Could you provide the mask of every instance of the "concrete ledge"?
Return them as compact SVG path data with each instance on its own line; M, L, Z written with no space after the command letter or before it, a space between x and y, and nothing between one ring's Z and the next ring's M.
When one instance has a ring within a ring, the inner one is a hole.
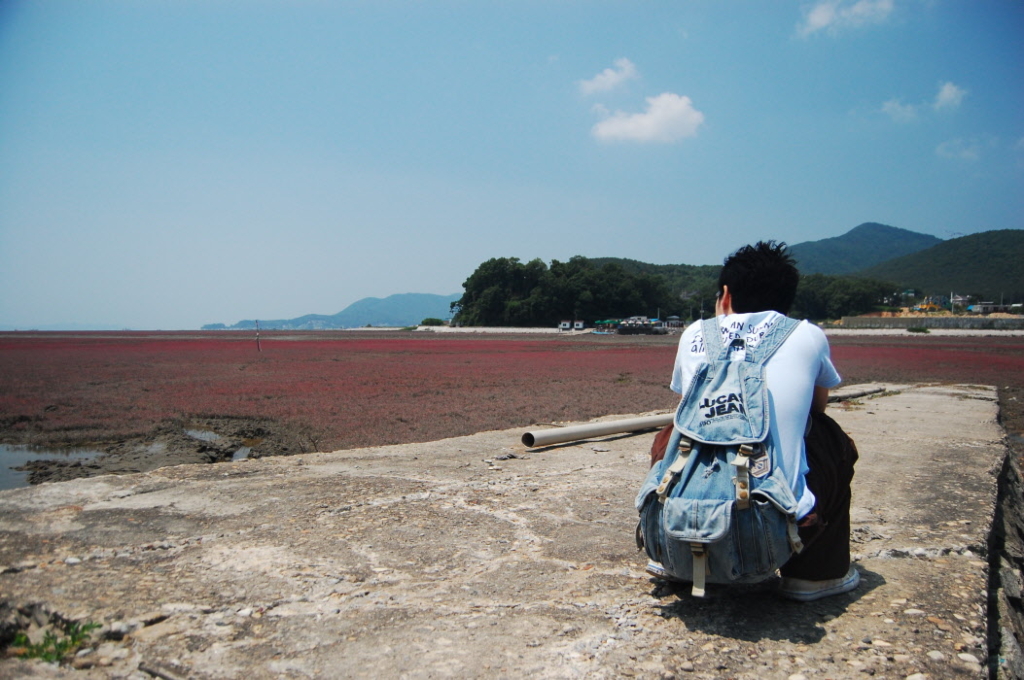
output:
M720 678L860 677L859 671L890 677L983 677L986 663L986 544L996 498L996 475L1005 453L993 388L972 386L903 386L833 406L830 412L857 440L861 458L854 484L854 547L864 582L856 592L804 605L781 600L772 581L746 588L716 588L706 602L647 578L633 543L633 497L644 474L652 434L622 435L527 452L519 442L520 430L490 432L436 442L204 466L182 466L129 476L109 476L0 492L0 594L8 604L106 624L106 643L79 661L80 677L276 678L281 677L669 677ZM3 660L0 677L57 677L64 672L37 662Z
M935 329L990 330L1024 330L1024 317L952 316L890 317L859 317L842 317L841 324L843 328L852 329L886 329L891 328L904 329L913 327Z

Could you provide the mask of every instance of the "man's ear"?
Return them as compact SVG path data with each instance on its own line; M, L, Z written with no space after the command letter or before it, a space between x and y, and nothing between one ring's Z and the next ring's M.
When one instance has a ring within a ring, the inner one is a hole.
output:
M721 294L716 303L716 313L721 315L722 314L728 315L733 313L731 293L730 292L727 285L723 285Z

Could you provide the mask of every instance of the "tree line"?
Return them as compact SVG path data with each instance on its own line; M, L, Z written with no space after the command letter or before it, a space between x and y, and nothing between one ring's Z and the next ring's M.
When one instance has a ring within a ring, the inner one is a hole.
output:
M550 326L566 319L582 319L590 322L611 318L624 318L634 315L656 316L659 308L668 311L673 296L663 278L647 274L631 274L615 263L594 268L586 257L574 256L567 262L553 260L549 266L538 258L525 263L516 258L493 258L481 264L463 284L464 293L461 299L453 304L454 321L469 326Z
M676 315L685 321L713 314L719 267L691 267L685 281L686 289L680 288L682 281L633 266L630 270L606 258L597 262L575 255L566 262L552 260L549 266L539 259L523 262L516 258L493 258L479 265L463 284L464 294L451 307L453 323L469 326L496 326L529 327L552 326L563 320L582 320L588 322L642 316L661 319ZM873 310L895 291L893 284L867 279L813 274L801 278L791 316L821 320L865 313Z

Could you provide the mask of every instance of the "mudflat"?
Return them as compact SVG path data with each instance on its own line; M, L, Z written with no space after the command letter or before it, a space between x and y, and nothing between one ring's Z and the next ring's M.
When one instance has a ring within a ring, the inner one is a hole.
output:
M259 350L249 332L0 333L0 444L51 448L84 447L102 454L85 462L53 456L31 462L25 470L31 483L146 471L169 465L224 462L241 456L258 457L431 441L485 431L672 408L678 398L667 389L678 337L390 331L265 332ZM829 331L834 360L847 385L872 381L990 384L999 388L1003 421L1014 431L1024 431L1024 336L1014 332L936 332L929 334L878 335L866 330L851 334Z

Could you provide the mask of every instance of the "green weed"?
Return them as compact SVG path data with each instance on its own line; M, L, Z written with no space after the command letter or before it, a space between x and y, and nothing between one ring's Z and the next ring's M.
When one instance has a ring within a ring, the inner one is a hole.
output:
M64 634L59 636L55 634L53 630L46 631L43 641L36 643L31 643L25 632L19 632L11 645L16 655L22 658L39 659L48 662L58 662L78 650L88 639L91 631L101 627L100 623L93 622L79 623L75 622L67 624L64 628Z

